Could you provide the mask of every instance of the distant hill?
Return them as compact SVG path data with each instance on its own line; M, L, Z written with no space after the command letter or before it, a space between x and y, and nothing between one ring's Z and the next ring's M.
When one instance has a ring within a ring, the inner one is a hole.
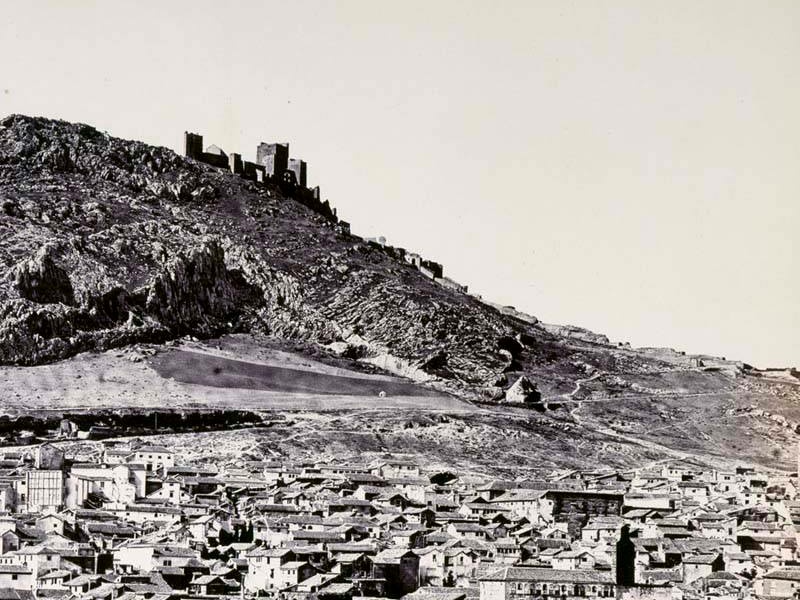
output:
M493 306L467 294L442 287L386 249L352 235L334 221L307 208L279 186L259 184L161 148L115 138L86 125L15 115L0 120L0 343L0 365L34 365L63 360L82 352L107 350L142 343L159 344L188 335L203 338L239 332L292 341L373 365L486 408L512 401L573 428L605 432L609 444L631 445L646 439L649 451L678 442L691 453L725 455L741 436L740 425L753 417L751 404L785 416L786 425L770 419L763 440L745 451L756 460L790 459L799 395L793 377L770 377L734 361L686 356L667 349L637 350L610 344L607 338L578 328L546 325L509 307Z

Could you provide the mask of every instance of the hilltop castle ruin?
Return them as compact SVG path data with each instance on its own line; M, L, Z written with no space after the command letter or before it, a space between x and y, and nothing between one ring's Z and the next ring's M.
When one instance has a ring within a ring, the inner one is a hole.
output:
M257 183L278 185L283 193L293 198L338 225L343 232L350 234L350 223L339 220L335 209L330 206L328 200L321 201L320 187L307 188L307 164L304 160L290 157L289 143L260 143L256 148L256 162L243 161L241 154L235 153L227 154L219 147L213 144L203 149L203 135L184 131L184 156L226 170ZM433 261L425 259L419 255L387 244L385 237L375 238L361 238L370 245L381 250L397 259L404 261L432 280L444 287L463 293L468 293L468 287L444 276L443 266Z
M338 219L335 209L331 207L327 200L322 201L319 187L307 188L307 164L304 160L289 157L289 143L260 143L256 151L256 162L242 160L241 154L235 153L228 154L214 144L203 149L203 135L184 131L184 156L220 168L229 170L233 173L260 184L272 183L278 185L284 193L334 222L339 224L342 229L349 231L349 224Z

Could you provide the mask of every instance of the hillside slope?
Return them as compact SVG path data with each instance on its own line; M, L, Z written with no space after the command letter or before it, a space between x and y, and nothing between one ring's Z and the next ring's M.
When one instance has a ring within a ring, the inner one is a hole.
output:
M13 116L0 121L0 266L5 273L0 286L0 363L32 364L62 358L83 350L108 348L141 340L158 341L189 333L202 336L229 331L252 330L277 336L302 338L321 343L354 340L370 347L370 352L395 356L411 364L445 348L451 357L436 364L451 378L471 384L489 383L507 362L496 345L497 337L512 332L515 325L471 298L442 289L411 268L341 231L332 223L281 195L279 189L262 187L203 164L181 158L168 150L112 138L84 125Z
M775 401L786 414L789 430L798 395L794 380L768 380L742 364L706 357L702 360L666 350L636 350L611 345L606 338L575 328L545 325L510 308L490 306L470 296L441 287L386 250L367 243L281 193L277 187L258 185L219 169L184 158L167 149L115 138L86 125L16 115L0 120L0 365L35 365L61 360L85 351L100 351L142 343L160 343L188 335L204 338L231 333L249 333L331 349L468 400L492 403L537 398L533 386L542 394L536 409L582 429L607 430L605 435L624 444L648 438L654 451L679 435L697 436L697 451L723 452L726 441L708 430L709 422L695 424L700 433L673 431L687 398L710 399L701 406L710 418ZM724 429L735 436L737 420ZM761 449L757 455L771 456L772 449Z

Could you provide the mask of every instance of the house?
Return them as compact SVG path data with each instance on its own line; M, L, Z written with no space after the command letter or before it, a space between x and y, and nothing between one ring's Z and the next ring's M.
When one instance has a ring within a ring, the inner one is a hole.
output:
M170 505L144 504L137 503L124 505L108 510L127 522L140 523L151 521L171 522L174 523L180 521L182 517L182 512L180 508Z
M277 576L274 581L276 590L284 590L295 586L316 574L317 570L307 562L301 561L291 561L283 564L277 569Z
M182 502L181 489L182 485L180 480L174 476L163 478L159 488L147 495L147 500L157 500L174 505L178 505Z
M517 564L522 558L522 545L512 538L503 538L494 540L495 554L495 562L499 564Z
M754 565L752 557L746 553L740 552L736 552L732 553L725 554L726 571L736 574L740 574L744 572L749 572L754 569Z
M702 503L708 501L710 494L708 484L696 481L681 481L676 484L678 490L684 499L688 499L695 500Z
M686 557L683 561L683 579L685 583L690 583L702 577L706 577L717 571L725 571L725 564L722 555L718 554L698 554L698 555Z
M616 541L619 537L624 521L620 516L600 516L592 517L586 525L582 528L581 535L582 542L598 542L602 539L606 538L610 538Z
M175 457L173 452L162 446L146 445L137 449L134 454L134 461L145 465L147 471L152 472L163 473L166 469L175 465Z
M245 579L245 589L252 592L263 590L269 591L282 590L295 585L315 574L316 570L308 562L297 560L297 554L290 549L284 548L277 548L269 549L257 548L247 554L248 570Z
M46 514L36 520L36 526L48 533L56 533L63 536L66 528L66 520L62 515L56 514Z
M200 558L200 552L189 548L159 544L130 543L120 546L114 550L113 562L116 569L123 572L142 571L151 571L159 567L184 567L194 559Z
M317 573L305 579L289 589L290 592L306 594L316 594L325 589L339 578L336 574L326 573Z
M331 553L331 558L334 563L330 570L331 573L335 573L346 579L361 578L367 577L372 571L372 560L367 554L360 552L339 552L335 553Z
M188 586L189 593L193 595L206 596L220 596L235 593L238 588L238 584L234 581L226 580L219 576L215 575L202 575L192 580Z
M510 510L510 512L518 517L525 517L532 523L537 523L545 521L545 515L552 514L552 503L546 499L547 490L509 490L504 492L500 495L490 500L496 506Z
M484 576L479 579L481 600L508 600L515 597L545 596L544 597L558 596L562 598L579 597L616 597L616 586L614 574L606 571L584 570L571 570L567 571L534 567L511 566L499 569Z
M26 512L53 511L59 511L64 505L64 473L59 469L31 469L25 472L25 491L18 494L18 508Z
M477 571L477 566L480 562L480 557L477 552L470 548L458 546L452 546L444 550L444 556L442 576L442 581L444 585L451 586L467 587L475 578Z
M401 459L391 459L393 460L379 461L371 466L371 473L385 479L391 478L420 477L420 468L414 461Z
M74 576L74 572L68 569L57 569L42 574L37 577L37 582L36 586L37 590L67 590L65 582L69 581Z
M20 545L20 539L15 530L10 529L0 534L0 554L5 554L18 549Z
M439 586L444 584L444 549L438 546L431 546L415 549L414 551L419 557L419 579L421 585L432 585Z
M111 465L130 463L134 457L134 452L128 447L121 447L109 446L104 449L103 458L103 463Z
M373 559L373 578L386 580L386 594L391 598L398 598L403 595L410 593L416 590L419 584L419 556L409 549L387 549L377 554Z
M756 596L767 598L796 598L799 590L800 592L800 568L794 567L786 567L774 569L755 579L753 589Z
M327 511L329 516L341 513L352 514L358 514L368 516L376 513L377 509L373 506L371 502L352 497L346 497L333 500L328 503Z
M560 570L594 569L596 563L594 556L585 550L565 550L553 555L551 563L553 569Z
M61 568L61 551L50 548L43 544L36 544L38 545L25 546L4 556L13 556L15 563L23 565L28 569L36 576L48 571Z
M34 590L35 575L29 567L21 564L0 564L0 588L5 588L17 590Z
M40 470L61 471L64 464L64 451L49 443L42 443L34 449L34 468Z
M447 525L446 532L452 536L468 538L478 540L485 540L487 537L486 529L482 526L473 522L454 522Z

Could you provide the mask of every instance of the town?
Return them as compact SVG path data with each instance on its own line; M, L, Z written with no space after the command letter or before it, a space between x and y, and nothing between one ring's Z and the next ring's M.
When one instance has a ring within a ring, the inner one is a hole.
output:
M638 470L559 471L538 479L502 480L442 470L430 472L406 456L389 454L364 460L357 456L316 462L259 460L249 454L209 464L136 437L85 443L66 442L5 449L0 464L0 590L6 599L52 598L131 600L232 597L298 599L408 598L414 600L506 600L526 597L567 599L593 597L667 599L797 598L800 591L800 565L797 548L800 507L796 476L744 467L724 472L687 461L660 461Z

